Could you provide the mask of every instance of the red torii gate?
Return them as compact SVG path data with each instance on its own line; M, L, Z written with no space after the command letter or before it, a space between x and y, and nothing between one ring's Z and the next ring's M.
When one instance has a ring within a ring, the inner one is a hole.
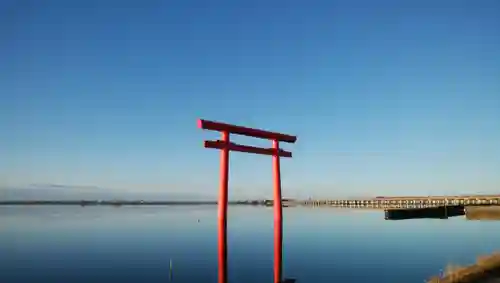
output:
M198 127L205 130L209 130L221 132L222 136L222 140L212 141L213 140L204 141L204 148L221 149L220 178L220 188L218 206L218 283L227 283L227 216L228 194L229 151L234 151L264 155L273 155L274 193L274 279L273 283L282 283L282 245L283 236L281 183L280 168L280 157L293 157L291 152L280 149L279 142L295 143L298 137L289 135L257 129L250 128L217 122L200 119L198 122ZM230 134L241 135L258 138L272 140L273 148L262 148L258 147L241 145L230 142Z

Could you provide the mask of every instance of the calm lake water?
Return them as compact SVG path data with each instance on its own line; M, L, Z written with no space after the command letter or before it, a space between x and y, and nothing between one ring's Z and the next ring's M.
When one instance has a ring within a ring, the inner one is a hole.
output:
M79 282L99 283L122 282L169 282L169 262L172 258L175 283L217 282L217 248L216 207L61 207L0 207L0 282L10 283ZM476 256L500 250L500 222L467 221L462 217L440 220L385 221L383 211L358 211L327 208L286 208L284 212L284 274L301 282L369 282L422 283L427 278L438 273L448 263L468 264L474 261ZM229 248L229 272L230 282L246 283L255 282L273 282L273 209L257 207L230 207L228 244Z

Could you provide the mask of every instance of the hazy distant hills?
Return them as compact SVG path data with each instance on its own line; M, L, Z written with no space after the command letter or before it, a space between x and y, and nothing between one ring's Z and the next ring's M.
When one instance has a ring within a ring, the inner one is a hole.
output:
M26 187L18 188L0 188L0 200L6 201L21 200L19 201L36 200L59 200L63 201L68 200L140 200L151 201L155 200L168 201L195 200L195 201L204 200L215 200L215 197L211 197L195 194L186 193L168 192L166 188L164 192L140 192L140 189L134 192L126 191L121 191L117 189L107 189L95 187L77 186L69 186L53 184L35 184Z

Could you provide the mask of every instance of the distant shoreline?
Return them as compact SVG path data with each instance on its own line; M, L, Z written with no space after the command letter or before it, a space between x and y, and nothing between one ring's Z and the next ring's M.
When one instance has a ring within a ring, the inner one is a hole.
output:
M467 199L463 198L459 199L447 200L427 198L423 198L418 200L402 200L391 198L387 198L355 200L351 199L340 200L305 200L282 198L283 207L307 206L314 207L364 208L369 209L422 209L443 206L479 206L498 207L500 204L500 196L495 198L471 199ZM150 205L173 206L183 206L218 205L218 200L122 200L116 199L114 200L0 200L0 206L7 206L60 205L95 206L146 206ZM233 200L228 202L228 205L261 206L273 206L274 201L269 199L263 199L259 200Z
M169 206L190 205L188 206L197 205L216 205L219 203L215 200L209 201L143 201L101 200L70 200L66 201L54 200L32 200L30 201L0 201L0 206L6 206L17 205L21 206L30 205L67 205L90 206L98 206L105 205L103 206L144 205L162 205ZM228 204L231 205L243 205L266 206L274 204L272 200L245 200L241 201L229 201Z

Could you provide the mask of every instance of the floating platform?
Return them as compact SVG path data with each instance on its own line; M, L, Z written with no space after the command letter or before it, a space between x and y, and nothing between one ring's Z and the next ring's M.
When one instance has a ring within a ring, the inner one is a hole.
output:
M460 205L455 206L447 206L435 207L412 209L391 209L385 210L385 220L397 220L420 219L445 219L456 216L460 216L465 214L465 207Z

